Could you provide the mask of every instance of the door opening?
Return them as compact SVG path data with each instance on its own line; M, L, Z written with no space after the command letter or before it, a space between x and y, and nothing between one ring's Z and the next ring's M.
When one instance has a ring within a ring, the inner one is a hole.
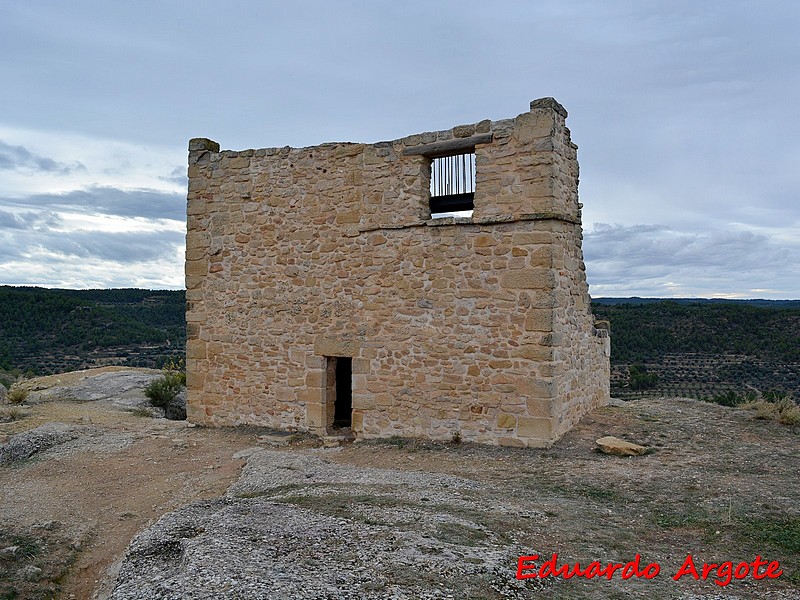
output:
M328 379L326 387L328 396L327 408L328 412L328 425L337 428L350 428L352 424L352 357L328 357L328 367L326 371Z

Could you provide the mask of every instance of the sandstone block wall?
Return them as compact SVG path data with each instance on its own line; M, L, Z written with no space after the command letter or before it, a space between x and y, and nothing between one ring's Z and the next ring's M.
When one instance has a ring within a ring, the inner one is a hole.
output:
M610 342L606 330L596 328L591 314L582 253L576 148L565 125L566 110L550 98L532 101L530 111L508 120L481 122L374 144L329 143L314 147L224 151L214 141L193 138L189 147L188 227L186 256L188 418L205 426L250 424L325 434L333 431L335 359L351 358L352 431L358 439L397 435L449 440L456 432L465 440L501 445L547 446L570 428L585 412L608 401ZM430 219L429 194L431 158L454 150L474 148L477 159L473 217Z

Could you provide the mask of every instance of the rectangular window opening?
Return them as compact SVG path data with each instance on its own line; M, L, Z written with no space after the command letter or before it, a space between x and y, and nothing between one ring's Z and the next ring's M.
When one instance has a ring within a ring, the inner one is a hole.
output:
M474 208L475 174L476 170L475 151L435 158L431 162L430 210L432 218L455 217L470 217Z
M326 401L327 427L337 429L352 428L352 357L327 357L326 376Z

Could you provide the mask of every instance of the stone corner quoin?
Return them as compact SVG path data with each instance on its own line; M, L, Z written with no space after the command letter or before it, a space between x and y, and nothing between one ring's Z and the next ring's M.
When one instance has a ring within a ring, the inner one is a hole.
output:
M190 142L186 258L188 419L209 426L257 425L324 435L345 433L358 439L403 436L527 447L549 447L588 411L608 402L610 338L592 316L582 254L577 152L565 123L567 111L551 97L532 101L529 111L510 119L475 123L374 144L328 143L313 147L223 151L215 141L197 137ZM472 216L431 217L444 206L463 208L470 204Z

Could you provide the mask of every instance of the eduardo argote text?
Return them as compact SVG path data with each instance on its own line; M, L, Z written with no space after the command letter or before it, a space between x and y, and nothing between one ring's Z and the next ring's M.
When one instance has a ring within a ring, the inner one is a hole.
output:
M564 579L575 577L582 577L587 579L602 578L609 580L618 577L623 580L634 578L653 579L662 572L659 563L642 563L640 554L636 554L633 560L626 563L602 563L595 561L589 563L583 568L579 562L571 564L567 563L559 564L558 554L554 552L549 559L542 561L539 554L520 556L518 560L516 578L520 580L538 578L560 577ZM692 555L688 554L679 568L671 576L673 580L678 581L684 577L690 577L696 580L705 580L712 579L718 586L726 586L734 579L745 579L749 577L755 580L776 579L783 574L778 561L768 561L757 555L753 561L736 563L729 561L718 563L706 563L696 564Z

